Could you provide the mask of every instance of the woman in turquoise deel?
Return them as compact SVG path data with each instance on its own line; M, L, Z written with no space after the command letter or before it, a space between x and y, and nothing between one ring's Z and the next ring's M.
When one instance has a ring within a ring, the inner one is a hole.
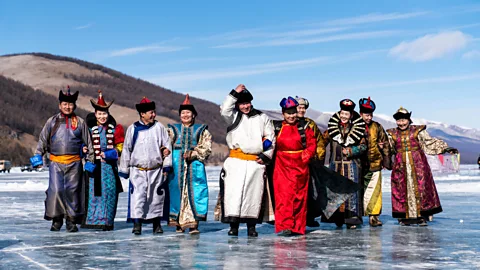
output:
M212 137L208 130L208 126L203 124L195 124L195 120L197 113L187 94L184 102L180 105L179 112L181 123L171 124L168 125L168 131L172 145L173 154L167 157L164 166L167 176L169 187L170 203L169 226L176 226L176 233L182 233L189 227L189 234L197 234L201 232L198 229L199 221L206 221L208 209L208 188L206 172L204 163L211 153L211 147Z

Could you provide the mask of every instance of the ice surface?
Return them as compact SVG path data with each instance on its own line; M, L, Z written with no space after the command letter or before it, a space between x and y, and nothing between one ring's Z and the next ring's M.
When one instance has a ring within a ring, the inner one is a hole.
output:
M219 166L207 168L210 187L210 206L209 221L200 225L201 235L175 234L174 228L164 226L165 234L157 236L151 235L151 226L145 226L143 236L131 235L131 225L125 223L127 198L125 192L120 195L115 231L109 232L81 229L79 233L49 232L50 222L43 220L45 192L48 181L48 174L35 172L0 174L0 269L117 269L121 268L132 269L200 268L209 269L261 269L265 268L302 269L306 268L319 269L471 269L480 268L480 218L478 214L480 206L480 172L477 167L463 166L459 174L435 176L444 212L435 216L429 227L400 227L391 216L389 173L384 174L384 205L382 219L384 227L370 228L364 218L365 226L356 230L337 229L331 224L322 224L320 228L309 228L306 236L284 238L275 235L271 225L265 224L258 227L259 235L258 239L246 237L246 229L242 225L239 238L227 236L228 226L214 221L212 212L217 199Z

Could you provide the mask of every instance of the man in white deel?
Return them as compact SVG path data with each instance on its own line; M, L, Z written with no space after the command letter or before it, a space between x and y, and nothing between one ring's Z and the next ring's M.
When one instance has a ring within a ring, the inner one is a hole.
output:
M171 143L166 128L160 123L156 121L155 103L144 97L140 103L135 105L140 116L140 120L131 125L127 130L119 168L119 175L130 180L128 212L127 215L128 221L134 221L133 233L140 236L142 229L142 223L153 223L153 234L163 233L160 223L160 219L164 214L164 204L166 192L166 184L163 175L163 161L171 152Z
M230 223L229 235L238 236L239 223L247 223L248 231L248 236L257 237L256 224L262 220L263 214L262 203L266 181L265 172L265 165L271 162L274 149L275 139L274 127L268 116L253 108L251 102L254 98L242 83L236 89L231 91L222 104L221 114L228 124L226 141L230 151L229 156L224 163L223 214L222 222Z

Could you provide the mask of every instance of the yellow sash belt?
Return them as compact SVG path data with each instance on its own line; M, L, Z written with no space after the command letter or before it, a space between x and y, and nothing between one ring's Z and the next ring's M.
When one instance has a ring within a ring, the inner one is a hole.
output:
M80 155L66 155L56 156L52 154L50 154L50 159L53 163L54 162L62 164L70 164L81 160Z
M231 151L230 149L229 157L236 158L243 160L252 161L256 161L258 157L254 154L249 154L243 153L241 149L232 149Z

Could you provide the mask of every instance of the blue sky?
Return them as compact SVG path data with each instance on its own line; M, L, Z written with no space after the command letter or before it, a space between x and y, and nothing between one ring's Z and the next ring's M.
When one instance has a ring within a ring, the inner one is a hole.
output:
M337 111L339 100L349 97L357 102L359 98L370 96L377 103L377 113L392 115L400 105L412 111L414 117L471 127L480 128L479 112L480 68L480 1L310 1L168 1L76 1L14 1L0 0L0 54L27 52L44 52L74 57L98 63L173 90L220 103L229 91L241 82L254 94L254 105L258 108L276 109L282 97L299 95L309 98L312 108L321 111Z

